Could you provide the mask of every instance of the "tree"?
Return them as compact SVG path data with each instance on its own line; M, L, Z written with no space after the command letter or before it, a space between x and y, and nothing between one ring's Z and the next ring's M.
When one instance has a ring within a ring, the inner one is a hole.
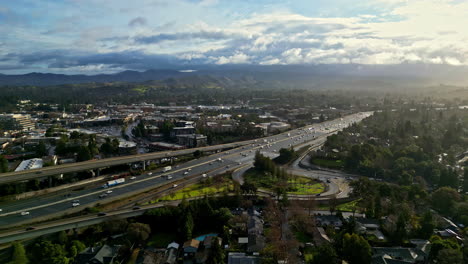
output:
M40 141L36 149L36 155L40 157L45 156L49 153L47 153L47 148L44 142L42 141Z
M356 234L352 234L346 233L343 237L343 258L351 264L368 264L371 262L371 258L372 254L370 245L363 237Z
M437 259L437 263L440 264L463 264L463 256L461 251L459 250L447 248L448 249L443 249L438 252Z
M432 195L432 204L435 209L439 210L442 214L449 215L453 215L455 211L455 206L458 201L460 201L460 196L457 191L449 187L444 187L437 189Z
M211 252L206 262L208 264L223 264L225 263L224 258L224 252L222 248L221 249L220 241L218 237L217 237L213 239L212 242Z
M8 162L6 158L2 155L0 155L0 173L8 172Z
M26 255L26 253L24 247L21 243L16 242L12 244L13 248L13 251L11 263L10 261L9 264L25 264L29 263L29 261Z
M88 147L84 146L81 146L77 154L77 160L80 161L86 161L91 159L92 157L91 153Z
M317 251L311 263L314 264L320 264L324 263L331 264L337 263L338 258L336 252L334 248L331 244L327 243L323 244L317 248Z
M149 225L141 223L133 223L128 226L127 232L130 239L131 240L135 242L141 243L147 240L148 239L151 232L151 229Z
M466 194L468 191L468 167L467 165L464 169L463 185L463 190Z
M418 232L421 238L428 239L431 235L433 232L435 227L435 223L433 219L432 213L429 211L427 211L423 216L423 217L421 221L421 226Z
M65 231L61 231L58 233L58 237L57 240L59 243L59 244L63 245L67 244L68 240L68 237Z
M68 264L70 260L66 257L66 253L63 245L55 244L49 241L43 240L34 245L30 256L34 256L34 261L38 263L59 264Z
M72 240L74 241L71 241L69 253L69 257L74 258L81 252L86 249L86 246L81 241L77 240Z
M192 238L192 234L194 227L194 222L192 216L192 215L189 211L186 215L184 227L184 232L186 236L186 239L190 239Z

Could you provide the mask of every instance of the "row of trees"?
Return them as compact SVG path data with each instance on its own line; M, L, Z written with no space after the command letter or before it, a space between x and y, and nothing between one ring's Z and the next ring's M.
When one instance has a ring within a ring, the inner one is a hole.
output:
M325 145L327 150L340 149L340 153L336 157L345 161L345 170L365 176L381 178L404 185L409 185L415 182L422 184L432 184L438 186L447 186L457 189L461 183L457 180L461 170L454 168L456 157L468 148L468 124L466 114L458 110L452 110L447 113L429 109L420 108L415 111L403 109L394 112L388 111L378 112L361 123L354 125L340 133L329 137Z

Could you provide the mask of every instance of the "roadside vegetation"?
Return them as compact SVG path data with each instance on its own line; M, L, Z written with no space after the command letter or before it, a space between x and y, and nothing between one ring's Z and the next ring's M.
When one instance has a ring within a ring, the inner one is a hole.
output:
M198 183L193 184L189 186L178 190L155 200L149 203L153 203L163 201L170 201L186 199L208 196L225 193L234 192L234 182L226 177L219 176L214 178L207 178Z

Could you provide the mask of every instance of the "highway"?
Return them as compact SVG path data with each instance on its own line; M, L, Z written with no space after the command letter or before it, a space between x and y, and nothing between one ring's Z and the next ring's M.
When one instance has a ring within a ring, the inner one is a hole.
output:
M117 199L121 199L162 186L172 188L174 184L182 185L185 178L200 177L205 173L208 177L245 166L252 163L257 149L265 155L274 156L278 155L278 149L301 145L305 143L313 144L322 141L324 137L353 123L358 122L372 113L360 113L290 131L282 134L251 141L251 143L237 148L203 157L197 160L193 160L175 167L169 172L156 171L139 176L133 180L126 178L126 183L105 189L99 187L73 192L66 198L60 195L41 197L13 202L0 206L3 210L0 214L0 227L6 229L16 226L29 224L39 221L43 221L53 218L59 218L71 213L80 211L87 207L94 206L98 203L105 203ZM79 200L80 205L72 208L72 201ZM99 198L99 196L109 191L113 191L104 198ZM29 215L21 215L21 212L29 212ZM193 152L193 149L188 150Z
M93 160L75 163L65 164L60 165L28 170L4 173L0 174L0 184L30 180L36 178L41 178L49 176L56 176L61 174L82 171L102 168L124 164L153 160L168 157L172 157L191 154L197 150L204 151L214 151L242 146L252 144L255 140L250 140L248 141L243 141L226 144L195 148L173 151L157 152L124 156L97 160Z

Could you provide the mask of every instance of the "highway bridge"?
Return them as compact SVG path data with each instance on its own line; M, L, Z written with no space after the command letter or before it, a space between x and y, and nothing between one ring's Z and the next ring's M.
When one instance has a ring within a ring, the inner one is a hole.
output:
M43 178L49 176L54 176L67 173L96 169L119 165L159 159L169 157L173 157L191 154L198 150L204 152L208 152L238 147L254 143L254 140L247 140L249 141L244 141L226 144L203 147L172 151L158 152L132 155L96 160L65 164L28 170L4 173L0 174L0 184L24 181L39 178Z
M253 162L256 151L260 151L266 156L276 156L281 148L300 146L307 143L312 144L321 143L325 137L370 115L369 113L360 113L318 124L313 125L262 139L224 145L222 148L228 148L233 147L234 149L199 158L179 165L169 172L156 171L152 173L146 173L138 176L134 179L109 189L103 189L98 186L92 188L70 192L66 198L59 194L17 201L1 205L3 210L0 214L0 226L8 230L16 226L30 224L40 221L44 221L65 216L82 210L86 207L94 206L98 203L102 204L134 195L163 186L167 189L173 188L175 183L181 186L188 183L192 177L210 177L242 167ZM165 152L135 155L139 157L144 156L144 159L155 159L155 156L147 157L147 155L161 154L166 157ZM118 164L131 162L128 156L119 158ZM74 199L79 199L81 205L73 208L71 204ZM208 147L199 149L206 151L215 149ZM101 198L101 194L109 193L106 198ZM166 156L172 156L174 152L169 152ZM188 153L195 151L197 149L190 149ZM21 212L29 212L22 216ZM73 165L78 166L82 164L78 163ZM239 144L236 149L234 144ZM133 163L142 160L138 159ZM318 177L312 174L311 177ZM106 164L100 166L110 166Z

